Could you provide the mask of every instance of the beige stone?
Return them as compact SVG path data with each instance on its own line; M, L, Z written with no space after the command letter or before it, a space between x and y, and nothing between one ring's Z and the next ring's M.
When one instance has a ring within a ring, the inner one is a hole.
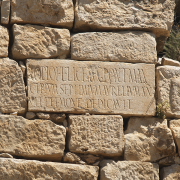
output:
M158 164L154 163L144 162L126 161L120 161L116 162L112 160L105 160L101 162L100 176L100 180L122 180L120 179L126 180L124 179L131 180L159 180L159 168Z
M79 156L73 153L69 152L65 154L63 158L63 161L67 163L81 164L85 164L87 163L83 162Z
M180 165L176 164L166 167L163 167L160 172L160 174L161 180L179 180L180 178Z
M39 1L35 0L12 0L11 3L11 23L35 24L52 25L60 27L71 28L72 28L73 24L74 16L73 0L52 0L54 1L48 0Z
M98 172L99 168L98 167L83 165L68 164L62 163L47 162L43 162L32 160L27 160L29 161L17 159L12 159L0 158L0 179L3 180L97 180L98 178Z
M162 60L162 65L166 65L175 66L180 66L180 62L177 61L166 57L163 57Z
M25 87L24 83L23 76L21 69L18 65L18 63L13 60L11 60L7 58L4 58L0 59L0 105L0 112L5 113L12 113L16 112L20 114L25 113L25 112L27 108L27 103L26 98Z
M166 65L166 66L157 67L156 72L157 91L157 103L163 104L164 103L165 103L170 106L165 113L166 116L170 118L180 118L180 98L179 94L180 88L180 67L170 66Z
M10 0L2 0L1 9L1 23L6 25L9 24L10 12Z
M74 115L70 115L69 118L69 125L68 136L69 134L68 143L68 147L71 152L78 153L87 153L108 156L119 156L123 154L124 146L123 124L123 120L121 116L119 115L94 115L90 116L82 115L83 116L78 115L72 116Z
M20 116L0 115L0 135L1 139L0 144L0 152L3 153L5 152L17 156L21 156L30 159L40 159L45 160L60 161L62 158L64 153L66 132L65 127L57 125L50 121L46 120L45 121L41 120L27 120Z
M157 62L156 41L153 33L144 32L138 31L124 31L122 32L101 32L79 33L72 36L71 45L71 59L80 60L106 61L111 61L132 62L155 63Z
M28 120L33 119L36 117L36 114L32 112L27 112L26 115L26 119L30 119Z
M36 113L36 115L37 115L39 119L50 120L50 114L46 113Z
M13 25L13 35L14 41L12 49L12 54L14 59L20 59L35 58L39 59L40 58L65 58L69 55L70 51L70 34L69 30L65 29L61 29L45 27L41 26L33 25L15 25L17 24Z
M125 143L124 156L125 160L132 161L149 161L154 162L168 156L175 154L176 150L175 144L174 141L171 130L168 128L167 123L167 119L163 120L156 118L138 118L134 117L129 120L127 129L125 132Z
M48 60L27 60L27 67L28 95L29 100L28 109L34 112L57 112L76 113L107 114L119 114L127 116L151 116L155 115L155 64L136 64L113 62L82 61L64 60L56 60L50 59Z
M176 155L167 157L163 159L161 159L158 163L159 165L164 166L168 166L174 164L180 164L180 158L177 153Z
M0 57L7 57L8 56L8 52L9 40L9 33L7 28L2 26L0 26L0 41L1 39L0 48Z
M50 114L50 118L54 123L61 124L63 123L66 117L66 115L64 114Z
M87 164L92 165L100 161L101 160L103 159L101 157L90 154L81 154L78 156L80 156L82 160L86 162Z
M20 66L23 73L23 77L27 76L26 75L26 67L23 61L19 61L19 66Z
M0 156L0 158L13 158L13 156L7 153L1 153Z

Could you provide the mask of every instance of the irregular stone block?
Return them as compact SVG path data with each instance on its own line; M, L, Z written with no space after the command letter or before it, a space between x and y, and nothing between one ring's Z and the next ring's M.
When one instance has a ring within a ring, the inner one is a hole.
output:
M42 24L47 26L48 25L55 25L53 26L63 27L71 29L73 25L74 15L73 1L71 0L52 0L54 1L48 0L39 1L35 0L25 0L27 1L21 0L12 0L11 3L11 22L12 24L16 23L31 24Z
M132 161L149 161L154 162L168 156L174 155L176 151L176 149L173 137L171 131L168 127L167 124L167 120L164 120L156 118L136 118L134 117L129 120L127 129L125 132L125 143L124 156L125 160Z
M180 66L180 62L175 60L164 57L162 59L162 65L166 65L175 66Z
M5 25L9 24L10 12L10 0L3 0L1 4L1 23L3 24L7 24Z
M15 24L14 26L13 24L13 31L14 41L12 49L12 52L13 58L17 59L38 58L65 58L69 55L70 51L70 34L69 30L65 29L61 29L45 27L41 26L33 25L23 25L25 26Z
M80 116L81 115L71 116L73 115L69 116L69 128L68 132L69 136L68 143L68 147L71 152L78 153L87 153L108 156L119 156L123 154L124 146L123 124L123 120L121 116L119 115L110 116L96 115L88 116L84 115Z
M179 94L180 88L180 67L170 66L160 66L162 67L157 67L156 72L157 91L157 103L163 104L164 103L165 103L170 106L167 108L167 112L163 113L168 117L171 118L175 117L176 118L180 118L180 98Z
M64 60L52 60L27 60L27 67L28 91L29 102L28 107L29 111L37 112L41 112L45 111L50 112L84 113L103 114L119 114L129 116L135 115L140 116L151 116L155 115L155 100L154 96L155 92L155 66L152 64L136 64L113 62L82 61Z
M98 1L86 0L87 1L81 0L76 0L75 15L75 31L95 31L100 30L98 31L117 30L128 30L126 29L135 30L140 30L149 31L153 32L156 36L158 43L157 47L159 47L158 51L161 51L163 49L163 45L165 40L168 36L174 21L174 16L175 0L151 1L150 0L146 1L122 1L116 0L112 1L108 0L106 1L102 0Z
M81 165L69 164L61 163L47 162L43 162L32 160L28 160L12 159L0 158L0 179L3 180L23 180L28 179L33 180L37 179L38 180L86 180L97 180L98 178L98 174L99 168L96 166Z
M87 163L83 162L79 156L73 153L69 152L65 154L63 158L63 161L68 163L81 164L85 164Z
M156 44L155 36L151 33L136 31L131 32L129 31L124 31L122 32L105 32L101 33L101 32L82 33L76 34L72 36L71 47L71 59L80 60L87 60L108 61L112 61L133 62L156 63L157 59Z
M0 158L13 158L13 156L7 153L1 153L0 156Z
M29 120L25 119L21 116L16 116L0 115L0 135L1 139L0 144L0 153L6 152L12 155L26 157L24 158L35 159L49 160L56 161L60 161L62 158L64 153L66 132L65 127L57 125L50 121L46 120Z
M162 180L178 180L180 176L180 165L176 164L166 167L163 167L160 172L160 176Z
M168 166L174 164L180 164L180 158L177 153L176 155L167 157L163 159L161 159L158 163L159 165L164 166Z
M4 59L0 59L0 105L0 112L3 113L13 113L15 112L21 114L25 113L27 106L26 95L24 82L23 78L23 74L20 67L19 67L17 62L13 60L11 60L7 58L2 58Z
M144 162L126 161L120 161L116 162L112 160L105 160L101 162L100 176L100 180L118 180L122 179L135 180L159 180L159 168L158 164L154 163Z
M2 26L0 26L0 41L1 39L0 48L0 57L7 57L8 56L8 52L9 40L9 34L8 29Z

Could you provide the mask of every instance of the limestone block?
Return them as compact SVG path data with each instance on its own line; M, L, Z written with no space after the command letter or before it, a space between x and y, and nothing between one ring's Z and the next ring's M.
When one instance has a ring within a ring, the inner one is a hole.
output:
M8 56L8 52L9 40L9 34L8 29L2 26L0 26L0 41L1 39L0 48L0 57L7 57Z
M180 116L180 98L179 94L180 88L180 67L170 66L166 65L166 66L157 67L156 72L157 91L157 103L161 103L161 104L165 102L166 103L170 106L165 114L167 117L171 118L176 117L174 118L179 118Z
M155 64L136 64L113 62L85 61L61 60L56 60L52 59L46 60L31 60L27 60L27 68L28 96L29 100L28 107L29 111L38 112L53 112L80 113L103 114L119 114L129 116L151 116L155 115Z
M176 149L173 137L171 131L168 127L167 124L167 120L164 120L156 118L138 118L134 117L129 119L127 131L125 131L125 143L124 156L125 160L132 161L149 161L154 162L168 156L174 155L176 151Z
M112 160L105 160L101 162L100 176L100 180L118 180L122 179L135 180L159 180L159 168L158 164L154 163L144 162L126 161L120 161L116 162Z
M162 180L179 180L180 176L180 165L176 164L166 167L163 167L160 172L160 176Z
M65 58L69 55L70 51L70 34L69 30L65 29L61 29L45 27L41 26L33 25L19 25L15 24L14 26L13 24L13 35L14 41L12 49L12 54L14 59L18 59L37 58Z
M108 0L107 1L101 0L95 1L89 0L83 1L85 0L76 0L75 15L75 31L97 31L128 30L126 29L133 30L139 30L150 31L154 33L158 42L158 51L161 51L163 49L163 45L165 40L168 36L174 21L174 16L175 0L151 1L150 0L146 1L131 1L125 0L127 1L112 0L114 1Z
M69 164L61 163L47 162L43 162L32 160L28 160L12 159L0 158L0 179L3 180L26 180L24 179L32 180L97 180L98 178L98 174L99 168L96 166L81 165Z
M24 158L35 159L49 160L56 161L60 161L62 158L64 153L66 132L65 127L57 125L50 121L46 120L27 120L21 116L17 116L1 115L0 118L0 135L1 139L0 144L0 153L6 152L12 155L26 157Z
M162 65L166 65L175 66L180 66L180 62L169 58L163 57L162 60Z
M68 143L68 147L71 152L78 153L87 153L108 156L119 156L123 154L124 146L123 124L123 120L121 116L119 115L106 115L94 115L90 116L82 115L83 116L78 115L72 116L74 115L70 115L69 118L69 131L68 129L69 136Z
M112 61L133 62L156 63L157 59L156 45L156 41L153 33L150 33L138 31L124 31L122 32L101 32L79 33L72 36L71 45L71 59L80 60L87 60L108 61Z
M42 24L47 26L48 25L55 25L53 26L63 27L71 29L73 25L74 15L73 1L71 0L45 0L41 1L33 0L12 0L11 3L11 22L12 24L16 23L31 24Z
M7 24L5 25L9 24L10 12L10 0L3 0L1 6L1 23L3 24Z
M180 164L180 158L177 153L176 155L167 157L163 159L161 159L158 163L159 165L164 166L168 166L174 164Z
M21 114L25 113L27 106L26 95L24 82L23 78L23 74L20 67L19 67L17 62L8 58L4 58L0 59L0 105L0 112L3 113L13 113L15 112Z

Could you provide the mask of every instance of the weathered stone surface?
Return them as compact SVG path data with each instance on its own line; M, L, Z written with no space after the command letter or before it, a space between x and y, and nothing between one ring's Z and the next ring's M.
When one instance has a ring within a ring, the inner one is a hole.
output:
M124 146L123 124L123 120L121 116L119 115L94 115L90 116L82 115L83 116L78 115L72 116L74 115L70 115L69 118L69 128L68 132L69 138L68 143L68 147L71 152L80 153L88 153L107 156L119 156L123 154Z
M172 166L162 168L160 172L160 176L162 180L179 180L180 176L180 165L174 164L175 165L170 165Z
M69 152L65 154L63 158L63 161L69 163L81 164L85 164L87 163L83 162L79 156L73 153Z
M36 114L32 112L27 112L26 115L26 119L30 119L28 120L33 119L36 117Z
M25 87L24 83L23 76L21 69L18 65L18 63L14 61L7 58L3 58L1 59L0 60L0 105L0 112L5 113L12 113L16 112L21 113L19 114L25 113L27 106L26 95L25 91Z
M177 153L176 155L167 157L163 159L162 159L157 163L160 165L164 166L168 166L174 164L180 164L180 158Z
M12 52L13 58L17 59L38 58L57 58L55 57L61 58L65 58L69 55L70 51L70 34L69 30L65 29L61 29L45 27L41 26L33 25L23 25L25 26L15 24L14 26L13 24L13 33L14 41L12 49Z
M101 157L90 154L81 154L78 156L80 156L82 160L86 162L87 164L92 165L97 162L103 159Z
M152 64L136 64L113 62L82 61L65 60L27 60L28 91L29 102L28 107L29 111L63 112L76 113L109 114L119 114L129 116L135 115L140 116L151 116L155 115L155 100L154 96L155 92L155 66Z
M1 23L3 24L7 24L5 25L9 24L10 10L10 0L2 0L1 7Z
M161 104L165 102L166 103L170 106L165 114L168 117L174 117L179 118L180 116L180 98L179 94L180 88L180 67L170 66L166 65L168 66L157 67L156 72L157 91L157 103L159 103Z
M163 120L156 118L136 118L134 117L129 120L127 129L125 132L125 143L124 156L125 160L134 161L149 161L154 162L168 156L175 154L176 150L173 138L171 131L168 127L167 124L167 120Z
M88 60L107 61L111 61L134 62L156 63L157 59L156 45L156 41L153 33L150 33L138 31L129 32L131 31L124 31L122 32L105 32L101 33L101 32L82 33L76 34L72 36L71 47L71 59L80 60Z
M16 116L0 115L0 135L1 139L0 144L0 153L4 153L4 152L8 153L12 155L21 156L28 158L47 160L60 161L63 157L65 146L65 141L66 131L64 127L57 125L50 121L46 120L45 121L41 120L27 120L20 116Z
M45 162L41 162L33 160L27 160L29 161L24 160L12 159L0 158L0 179L3 180L26 180L24 179L33 180L84 180L97 180L98 176L98 167L83 165L67 164L63 163Z
M24 78L26 75L26 67L23 61L19 61L19 65L21 68L23 75Z
M135 180L159 180L159 168L158 164L154 163L145 162L125 161L120 161L116 162L112 160L105 160L101 162L100 179L101 180L118 180L122 179Z
M7 153L1 153L0 156L0 158L13 158L13 156Z
M73 24L74 16L73 4L72 0L52 0L54 1L48 0L39 1L35 0L25 0L27 1L21 0L12 0L11 3L11 23L13 23L36 24L50 25L54 25L59 27L72 28Z
M9 34L8 29L2 26L0 26L0 41L1 39L0 48L0 57L7 57L8 56L8 52L9 40Z
M36 113L36 115L37 115L39 119L50 120L50 114L46 113Z
M171 58L163 57L162 60L162 65L166 65L175 66L180 66L180 62L179 62L175 60L169 59Z

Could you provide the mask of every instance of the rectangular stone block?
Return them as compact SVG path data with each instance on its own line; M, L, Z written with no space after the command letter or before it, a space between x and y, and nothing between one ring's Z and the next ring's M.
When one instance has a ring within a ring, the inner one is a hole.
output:
M12 24L16 23L31 24L42 24L47 26L48 25L52 25L66 28L71 29L73 25L74 15L73 1L71 0L37 0L12 0L11 3L11 22Z
M76 153L88 153L97 155L112 156L119 156L123 154L124 144L123 124L123 120L122 116L118 115L96 115L88 116L84 115L80 116L81 115L76 115L74 116L69 116L69 137L68 146L70 151Z
M135 115L140 116L151 116L155 114L155 100L154 96L155 92L155 65L151 64L136 64L109 62L96 62L90 61L86 62L69 60L52 60L27 60L27 70L28 94L29 102L28 107L29 111L43 111L56 112L79 113L108 114L119 114L129 116Z
M3 180L97 180L98 178L98 174L99 168L96 166L80 165L60 163L47 162L43 162L32 160L11 159L5 158L0 158L0 179Z
M14 24L13 27L13 35L14 41L13 39L12 54L14 59L19 59L17 60L23 59L34 58L32 59L39 58L67 58L68 55L69 57L70 51L70 33L68 29L63 29L51 28L42 26L32 25L20 25Z
M153 33L150 33L138 31L124 31L122 32L101 32L79 33L72 36L71 41L71 59L80 60L106 61L112 61L131 62L135 63L139 62L144 63L157 63L156 41Z
M1 23L6 25L9 24L10 10L10 0L2 0L1 7Z
M0 41L1 39L0 48L0 57L8 57L8 53L9 39L9 33L7 28L2 26L0 26Z

